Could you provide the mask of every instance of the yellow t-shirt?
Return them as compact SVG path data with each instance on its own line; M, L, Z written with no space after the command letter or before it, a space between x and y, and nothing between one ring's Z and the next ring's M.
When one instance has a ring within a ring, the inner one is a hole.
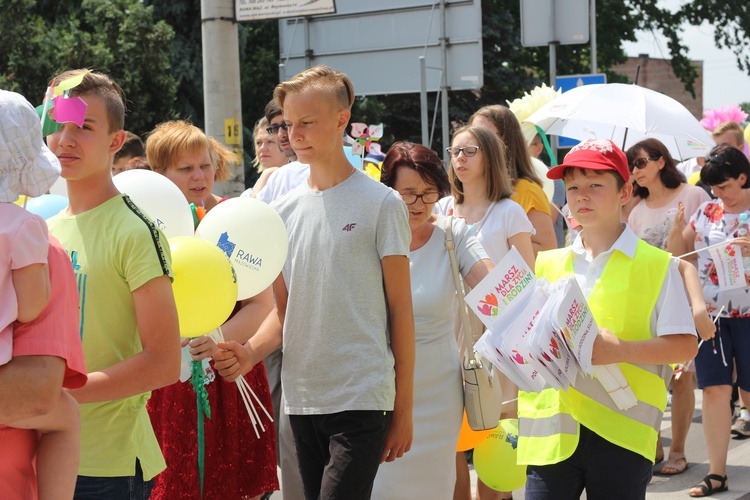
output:
M50 233L57 237L71 259L78 286L80 311L80 330L87 370L91 372L103 370L142 351L132 292L154 278L171 274L171 258L165 237L126 195L119 195L91 210L75 216L68 216L62 213L47 221ZM151 393L143 393L129 398L80 405L81 423L81 452L79 475L98 477L134 476L136 459L140 461L145 480L149 480L166 467L146 410L146 403Z
M520 179L516 182L514 194L510 198L520 205L527 215L532 210L536 210L551 215L549 201L541 186L531 181L524 179Z

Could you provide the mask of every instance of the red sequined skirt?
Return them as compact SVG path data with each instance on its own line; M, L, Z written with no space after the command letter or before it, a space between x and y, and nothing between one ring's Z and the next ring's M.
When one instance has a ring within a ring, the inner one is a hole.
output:
M266 430L257 438L236 384L224 381L217 373L216 379L206 386L211 410L211 419L205 419L205 453L204 490L201 498L197 459L197 425L196 396L190 382L180 382L153 392L147 406L153 427L166 461L167 469L157 476L151 495L151 500L200 499L248 499L263 493L279 489L276 464L274 424L258 409ZM269 413L273 415L272 402L263 363L259 363L244 377Z

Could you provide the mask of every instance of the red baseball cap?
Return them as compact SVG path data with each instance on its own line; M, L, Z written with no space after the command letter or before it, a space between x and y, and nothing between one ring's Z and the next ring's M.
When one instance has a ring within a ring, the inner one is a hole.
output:
M597 170L614 170L627 182L629 179L630 173L626 156L624 152L613 142L607 139L590 139L580 143L571 149L566 155L562 164L556 166L548 170L547 177L551 179L562 179L564 170L568 167Z

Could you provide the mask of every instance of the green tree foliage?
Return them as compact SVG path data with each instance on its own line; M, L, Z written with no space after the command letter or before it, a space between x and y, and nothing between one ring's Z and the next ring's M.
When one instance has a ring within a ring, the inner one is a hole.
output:
M174 31L174 36L171 42L169 74L176 86L176 99L174 105L175 118L185 119L202 128L204 123L202 66L202 52L200 0L164 1L145 0L144 4L153 9L154 18L171 26Z
M173 108L176 87L170 74L169 53L173 31L167 23L154 21L152 9L138 0L108 0L58 1L6 0L0 28L0 87L20 92L34 104L40 104L47 84L54 75L64 70L83 67L95 69L109 74L121 85L127 96L129 112L126 118L126 128L140 134L151 129L155 124L173 115Z
M142 134L159 122L179 116L203 127L203 102L200 0L157 1L153 0L4 0L0 26L0 87L21 92L37 105L41 100L46 83L58 71L75 67L90 67L110 73L122 85L130 101L126 127ZM671 11L655 0L597 0L597 69L607 74L609 82L626 81L624 76L613 73L611 68L627 59L622 47L624 41L634 41L639 30L655 31L666 37L673 70L691 92L696 73L686 56L687 51L679 38L684 23L716 25L716 45L733 49L739 66L750 74L750 5L746 2L718 2L714 0L692 0ZM465 121L478 107L514 99L548 79L548 48L520 46L520 0L483 0L484 87L477 91L450 91L450 114L452 126ZM251 133L277 83L279 57L278 20L248 22L238 25L247 184L253 183L256 175L249 167L253 153ZM419 94L358 97L353 112L353 120L386 125L383 145L387 147L396 139L421 141ZM590 45L558 46L557 73L562 75L590 72ZM439 109L432 147L441 149ZM434 117L435 93L428 97L430 122Z
M255 123L262 117L265 106L272 97L273 90L278 81L278 65L279 43L277 21L270 20L237 24L239 42L245 175L245 184L251 186L259 176L252 165L254 154L252 133ZM188 120L203 129L204 122L201 5L200 0L184 0L176 2L145 0L154 10L155 18L164 21L173 27L175 34L172 44L171 74L177 86L177 96L175 111L177 117Z
M731 49L735 54L738 67L750 75L750 3L743 1L694 0L682 6L677 13L679 20L688 22L695 25L699 25L705 22L716 27L714 38L717 46Z

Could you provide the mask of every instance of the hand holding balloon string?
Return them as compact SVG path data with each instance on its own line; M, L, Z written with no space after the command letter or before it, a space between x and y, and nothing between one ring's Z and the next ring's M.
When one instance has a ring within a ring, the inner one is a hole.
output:
M253 399L263 411L270 421L274 421L272 417L266 409L243 376L239 376L234 380L237 385L241 395L244 404L253 425L256 437L260 438L257 428L258 424L264 432L265 428L263 425L259 414L253 405ZM208 335L208 336L213 343L223 343L225 340L221 328L219 327ZM217 349L216 344L212 346ZM240 346L241 349L245 349Z

